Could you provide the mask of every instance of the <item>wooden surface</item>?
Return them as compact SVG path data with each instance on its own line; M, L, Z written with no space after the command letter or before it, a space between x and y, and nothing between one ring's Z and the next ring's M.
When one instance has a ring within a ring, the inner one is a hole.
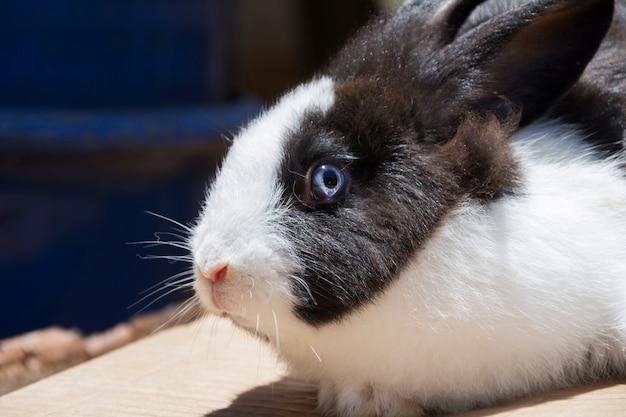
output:
M0 398L0 417L41 416L58 417L128 416L147 417L172 416L215 417L266 416L280 417L315 416L315 388L286 376L284 367L278 363L271 350L258 341L235 329L224 320L211 318L203 322L180 326L162 332L23 388ZM523 399L496 408L465 413L463 417L560 416L626 416L626 384L605 383Z
M56 326L40 329L0 341L0 396L78 364L87 361L147 336L158 330L171 327L177 324L192 322L194 312L190 311L186 314L178 314L180 308L176 306L135 316L127 322L121 323L105 331L89 335L83 335L78 330L61 328Z

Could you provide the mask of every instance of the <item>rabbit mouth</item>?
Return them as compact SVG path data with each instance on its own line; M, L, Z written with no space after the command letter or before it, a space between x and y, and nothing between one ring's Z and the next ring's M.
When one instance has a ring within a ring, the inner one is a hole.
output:
M206 310L218 314L234 315L233 314L234 309L229 306L228 298L228 293L222 288L220 288L220 283L212 283L207 280L197 267L195 288L198 297Z
M215 309L219 310L217 311L223 312L229 314L228 310L220 299L220 295L218 290L217 290L215 285L211 285L210 293L210 297L211 303Z
M230 303L229 304L228 295L219 289L217 285L211 285L209 289L204 293L208 295L208 298L211 304L204 303L206 309L212 313L220 316L229 318L231 320L237 325L247 329L255 329L257 326L250 318L246 317L246 309L241 306L235 306Z
M235 324L245 329L251 330L255 330L255 333L258 333L258 324L252 322L252 321L245 317L239 315L235 315L227 313L225 313L228 318Z
M230 304L228 294L219 288L219 285L211 284L207 288L203 289L204 294L209 295L201 298L208 299L208 304L205 300L205 308L215 314L230 318L234 322L238 325L247 328L255 328L255 324L251 320L245 316L245 309L240 306L234 306Z

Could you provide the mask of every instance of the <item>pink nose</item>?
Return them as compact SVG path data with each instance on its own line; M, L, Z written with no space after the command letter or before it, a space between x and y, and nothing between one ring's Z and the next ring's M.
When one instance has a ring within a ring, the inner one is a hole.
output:
M228 270L228 266L227 264L225 265L220 265L205 273L204 271L202 275L214 283L216 283L224 279L227 274Z

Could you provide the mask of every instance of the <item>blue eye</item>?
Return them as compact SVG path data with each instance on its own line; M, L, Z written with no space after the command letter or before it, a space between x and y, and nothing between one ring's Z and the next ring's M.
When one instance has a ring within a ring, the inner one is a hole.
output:
M349 174L345 166L333 163L322 163L313 167L309 172L307 179L309 183L311 205L328 205L333 204L344 198L347 193L349 186Z

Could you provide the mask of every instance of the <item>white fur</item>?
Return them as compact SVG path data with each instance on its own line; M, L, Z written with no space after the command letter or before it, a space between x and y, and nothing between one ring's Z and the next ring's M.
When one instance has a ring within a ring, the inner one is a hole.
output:
M305 114L310 111L325 112L334 104L334 84L331 78L325 77L301 86L285 96L272 108L253 122L235 139L216 179L209 191L200 220L194 230L191 242L195 264L200 273L196 280L197 293L206 308L214 312L226 311L242 324L255 327L258 331L275 334L279 316L289 315L291 300L289 281L284 277L296 268L295 260L290 257L292 241L288 240L277 226L277 219L283 214L279 201L283 191L278 180L280 166L283 160L284 147L290 133L298 129ZM229 264L229 278L214 286L201 275L222 264ZM220 302L218 307L214 302L215 298Z
M514 139L514 151L521 170L523 187L517 195L505 197L487 206L468 203L458 207L413 258L393 284L378 299L339 322L315 329L293 316L289 275L298 267L289 238L276 226L278 217L286 215L278 201L283 192L276 181L288 132L297 128L307 110L327 111L334 102L332 79L322 79L295 90L238 136L208 197L192 240L196 268L205 272L222 263L229 263L229 278L214 286L199 274L196 291L209 311L227 311L237 323L267 336L297 376L320 382L320 407L335 410L342 416L381 415L416 415L420 405L453 411L568 383L591 368L603 368L608 362L623 368L626 331L626 181L619 160L600 160L573 129L553 121L535 124L519 132ZM219 299L221 310L211 301L211 292Z
M603 367L609 362L623 368L626 333L626 181L617 161L609 162L598 159L572 129L550 122L520 131L514 146L526 186L519 195L505 198L485 207L469 204L459 207L405 268L390 289L375 302L342 322L316 330L306 327L281 329L281 353L301 376L321 381L320 402L327 407L335 406L345 416L365 415L365 410L385 408L385 402L397 398L413 400L422 405L455 411L505 398L566 384L592 367Z

